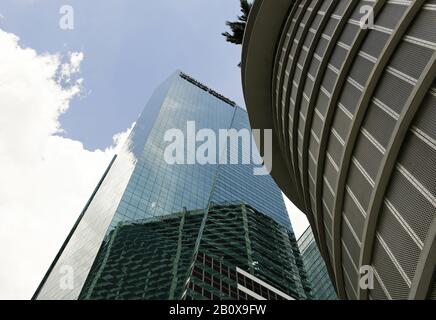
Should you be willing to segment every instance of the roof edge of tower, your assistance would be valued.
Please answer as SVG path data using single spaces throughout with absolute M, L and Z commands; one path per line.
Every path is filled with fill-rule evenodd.
M 180 70 L 176 70 L 179 74 L 179 76 L 192 84 L 207 92 L 222 101 L 228 104 L 233 107 L 237 107 L 237 103 L 207 86 L 202 83 L 186 73 Z

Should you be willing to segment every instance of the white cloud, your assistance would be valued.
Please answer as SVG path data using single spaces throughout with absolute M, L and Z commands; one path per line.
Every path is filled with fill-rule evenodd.
M 114 145 L 105 150 L 87 151 L 81 142 L 57 136 L 62 129 L 58 120 L 60 115 L 68 110 L 70 101 L 81 92 L 82 79 L 77 77 L 84 54 L 79 52 L 72 53 L 66 58 L 56 54 L 40 54 L 29 48 L 21 48 L 18 37 L 0 29 L 0 253 L 0 299 L 27 299 L 31 297 L 79 214 L 116 150 L 116 146 L 121 144 L 131 130 L 114 136 Z
M 296 238 L 298 239 L 303 233 L 307 228 L 309 224 L 308 220 L 305 214 L 299 209 L 283 194 L 284 199 L 285 203 L 291 222 L 294 232 Z
M 71 80 L 72 75 L 80 71 L 80 65 L 84 57 L 83 53 L 81 52 L 71 52 L 69 58 L 70 58 L 68 62 L 62 64 L 60 70 L 60 79 L 65 81 L 69 83 Z M 82 81 L 81 80 L 83 79 L 80 79 L 75 82 L 79 85 L 80 85 Z

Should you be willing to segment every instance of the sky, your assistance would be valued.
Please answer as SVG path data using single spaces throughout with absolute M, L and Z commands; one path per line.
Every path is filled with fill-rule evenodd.
M 239 0 L 69 0 L 0 0 L 0 220 L 0 299 L 28 299 L 32 295 L 113 155 L 124 140 L 155 87 L 177 69 L 181 69 L 220 93 L 244 106 L 239 67 L 241 47 L 227 43 L 220 33 L 226 31 L 225 20 L 234 20 L 239 13 Z M 296 236 L 300 235 L 308 225 L 304 215 L 288 201 L 286 202 Z M 60 10 L 67 3 L 73 10 L 74 26 L 72 30 L 62 28 L 65 16 Z

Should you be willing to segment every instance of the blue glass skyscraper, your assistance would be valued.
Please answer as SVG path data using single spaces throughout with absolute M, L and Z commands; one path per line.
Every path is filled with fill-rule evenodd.
M 298 240 L 298 244 L 307 275 L 307 280 L 309 281 L 311 289 L 311 295 L 314 300 L 335 300 L 338 298 L 334 287 L 329 276 L 325 263 L 317 246 L 312 230 L 309 226 Z
M 189 151 L 189 141 L 183 146 L 185 164 L 170 164 L 165 157 L 169 142 L 166 136 L 169 130 L 178 129 L 189 140 L 189 124 L 194 122 L 197 133 L 206 128 L 217 133 L 222 129 L 250 129 L 247 113 L 233 102 L 178 70 L 157 88 L 139 118 L 122 150 L 111 163 L 34 295 L 35 299 L 157 299 L 206 298 L 210 299 L 247 298 L 248 289 L 238 290 L 238 279 L 230 274 L 236 267 L 274 286 L 278 286 L 282 297 L 307 298 L 309 293 L 299 253 L 280 190 L 269 175 L 254 175 L 255 164 L 190 163 L 188 159 L 202 143 L 196 140 Z M 203 270 L 200 285 L 193 275 L 198 256 L 215 261 L 215 278 Z M 235 154 L 239 161 L 248 146 L 227 144 L 224 149 L 230 159 Z M 278 248 L 267 248 L 263 239 L 268 236 L 278 244 Z M 258 296 L 272 297 L 272 293 L 267 293 L 256 286 Z M 224 228 L 221 235 L 214 232 L 220 225 Z M 221 270 L 228 270 L 224 277 Z M 255 157 L 260 157 L 255 149 Z

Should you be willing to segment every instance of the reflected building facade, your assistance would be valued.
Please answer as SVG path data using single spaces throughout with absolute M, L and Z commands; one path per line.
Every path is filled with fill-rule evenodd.
M 298 240 L 298 245 L 307 275 L 307 279 L 310 285 L 312 299 L 317 300 L 337 300 L 337 295 L 335 289 L 332 283 L 325 264 L 315 240 L 311 227 L 309 226 Z
M 296 242 L 280 190 L 269 175 L 253 175 L 254 164 L 198 164 L 170 164 L 165 157 L 168 130 L 179 129 L 189 141 L 190 130 L 187 122 L 194 122 L 197 133 L 206 128 L 218 134 L 219 129 L 250 129 L 247 113 L 233 102 L 178 70 L 157 88 L 139 118 L 124 146 L 111 163 L 34 295 L 33 299 L 152 299 L 243 298 L 243 294 L 235 296 L 238 286 L 237 280 L 222 275 L 218 281 L 220 287 L 217 292 L 216 278 L 198 277 L 198 261 L 207 257 L 234 271 L 239 270 L 276 289 L 275 294 L 253 288 L 251 298 L 266 297 L 306 299 L 310 295 Z M 265 225 L 281 237 L 281 246 L 273 249 L 254 232 Z M 229 157 L 251 152 L 248 145 L 227 143 L 224 149 Z M 189 163 L 189 157 L 204 143 L 194 140 L 194 145 L 185 144 L 185 161 Z M 215 222 L 224 229 L 219 235 L 210 225 Z M 254 158 L 261 159 L 257 150 L 253 147 Z M 250 216 L 262 217 L 258 221 Z M 205 266 L 203 274 L 209 272 Z M 214 220 L 208 217 L 222 217 Z

